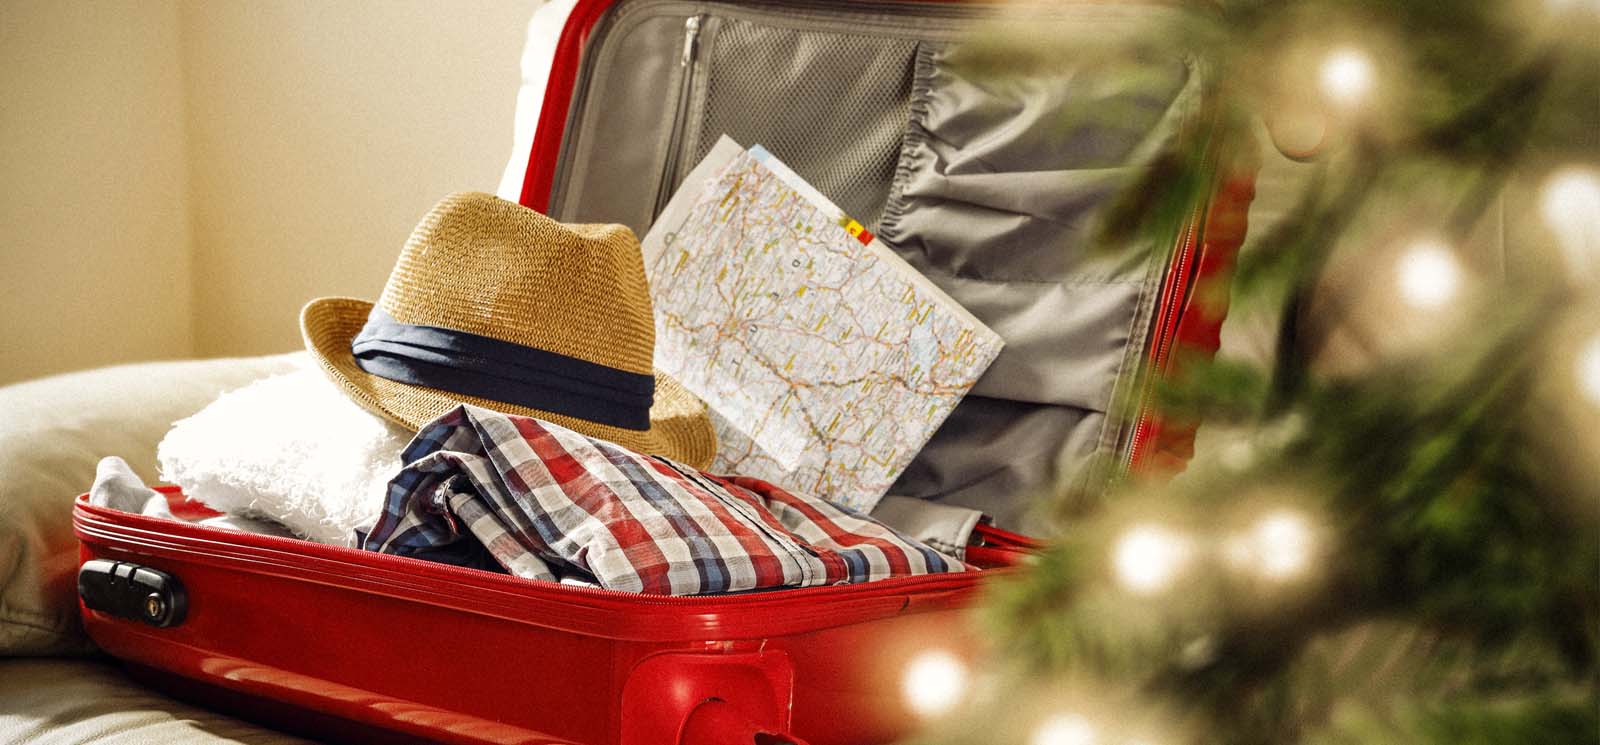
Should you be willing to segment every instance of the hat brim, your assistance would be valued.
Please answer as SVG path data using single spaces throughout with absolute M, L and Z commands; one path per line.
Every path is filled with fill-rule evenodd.
M 373 303 L 359 299 L 334 297 L 313 300 L 302 309 L 300 318 L 301 332 L 308 350 L 334 382 L 338 383 L 349 397 L 365 408 L 413 430 L 464 403 L 511 414 L 535 417 L 596 438 L 607 440 L 644 454 L 660 455 L 700 469 L 708 467 L 717 450 L 715 433 L 703 403 L 674 379 L 657 370 L 655 391 L 648 430 L 631 430 L 600 424 L 565 415 L 390 380 L 368 373 L 357 365 L 351 350 L 351 342 L 364 326 Z

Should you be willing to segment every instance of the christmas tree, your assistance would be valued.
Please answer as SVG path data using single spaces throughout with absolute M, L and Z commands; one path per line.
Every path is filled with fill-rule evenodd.
M 979 673 L 948 659 L 918 667 L 919 684 L 942 702 L 920 742 L 1079 745 L 1600 742 L 1600 220 L 1600 4 L 1590 0 L 1233 0 L 1144 32 L 1150 45 L 1184 44 L 1211 67 L 1212 140 L 1238 156 L 1261 143 L 1305 163 L 1293 184 L 1274 180 L 1261 188 L 1294 188 L 1295 205 L 1272 223 L 1251 225 L 1253 250 L 1241 256 L 1231 293 L 1232 323 L 1271 322 L 1278 344 L 1264 359 L 1196 360 L 1160 389 L 1165 417 L 1203 421 L 1201 448 L 1184 473 L 1167 479 L 1127 475 L 1110 489 L 1059 493 L 1060 537 L 1025 570 L 993 586 L 981 613 L 993 653 Z M 1108 243 L 1138 230 L 1161 230 L 1211 183 L 1201 157 L 1175 149 L 1123 197 L 1102 230 Z M 1049 65 L 1049 42 L 998 33 L 992 43 L 1038 48 L 1034 64 Z

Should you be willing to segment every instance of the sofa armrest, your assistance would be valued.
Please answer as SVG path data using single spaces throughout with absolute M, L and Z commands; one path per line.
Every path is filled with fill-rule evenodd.
M 143 363 L 72 373 L 0 387 L 0 655 L 36 655 L 81 652 L 90 648 L 79 624 L 75 593 L 77 546 L 71 530 L 72 501 L 92 484 L 97 460 L 108 455 L 122 456 L 145 480 L 156 480 L 155 449 L 174 421 L 194 413 L 223 392 L 262 377 L 288 371 L 307 363 L 303 353 L 259 357 Z

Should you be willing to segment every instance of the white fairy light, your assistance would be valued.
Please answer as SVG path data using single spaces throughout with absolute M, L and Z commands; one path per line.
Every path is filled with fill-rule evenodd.
M 1190 542 L 1185 537 L 1157 525 L 1139 524 L 1128 530 L 1117 542 L 1113 551 L 1113 561 L 1118 580 L 1129 590 L 1139 595 L 1150 595 L 1167 589 L 1186 564 L 1191 554 Z
M 1600 407 L 1600 333 L 1590 337 L 1580 350 L 1577 357 L 1577 377 L 1582 394 L 1593 404 Z
M 1324 95 L 1339 105 L 1347 108 L 1356 106 L 1368 97 L 1374 84 L 1374 66 L 1368 55 L 1354 48 L 1343 48 L 1334 51 L 1325 58 L 1320 69 L 1320 83 Z
M 902 692 L 910 708 L 918 714 L 925 717 L 937 716 L 949 711 L 959 703 L 966 692 L 968 675 L 966 665 L 954 655 L 944 650 L 932 650 L 921 653 L 913 659 L 907 667 L 902 681 Z
M 1310 566 L 1313 547 L 1312 529 L 1303 515 L 1290 511 L 1279 511 L 1266 516 L 1256 523 L 1251 532 L 1250 538 L 1257 569 L 1262 576 L 1276 580 L 1286 580 L 1303 574 Z
M 1579 168 L 1566 168 L 1552 175 L 1543 187 L 1541 195 L 1541 211 L 1543 219 L 1555 235 L 1557 243 L 1566 258 L 1569 270 L 1583 279 L 1595 279 L 1600 273 L 1600 175 L 1591 169 Z
M 1054 715 L 1040 724 L 1030 741 L 1030 745 L 1095 745 L 1098 741 L 1098 735 L 1092 724 L 1081 715 L 1068 713 Z
M 1399 258 L 1397 280 L 1401 297 L 1407 304 L 1420 309 L 1436 308 L 1452 300 L 1456 295 L 1462 280 L 1462 269 L 1457 259 L 1444 244 L 1433 240 L 1426 240 L 1413 245 Z

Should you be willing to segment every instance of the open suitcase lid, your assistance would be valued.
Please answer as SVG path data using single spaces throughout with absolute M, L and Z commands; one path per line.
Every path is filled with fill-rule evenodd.
M 1148 406 L 1153 381 L 1216 351 L 1234 253 L 1242 241 L 1254 174 L 1219 163 L 1214 196 L 1158 242 L 1132 242 L 1109 253 L 1089 250 L 1094 222 L 1116 192 L 1172 140 L 1194 130 L 1206 70 L 1183 53 L 1142 50 L 1113 61 L 1063 53 L 1041 66 L 1017 57 L 1020 72 L 1002 81 L 987 79 L 957 56 L 965 43 L 983 44 L 997 8 L 981 3 L 871 2 L 741 3 L 670 0 L 578 0 L 559 38 L 521 193 L 521 203 L 571 222 L 623 222 L 642 235 L 681 181 L 723 133 L 748 146 L 761 143 L 1006 340 L 1003 352 L 889 492 L 977 508 L 1005 527 L 1036 534 L 1047 527 L 1029 508 L 1066 479 L 1093 484 L 1111 475 L 1089 465 L 1108 462 L 1149 471 L 1177 471 L 1192 450 L 1194 424 L 1162 421 Z M 1100 44 L 1123 37 L 1155 15 L 1188 12 L 1166 2 L 1072 2 L 1030 7 L 1033 40 L 1051 32 Z

